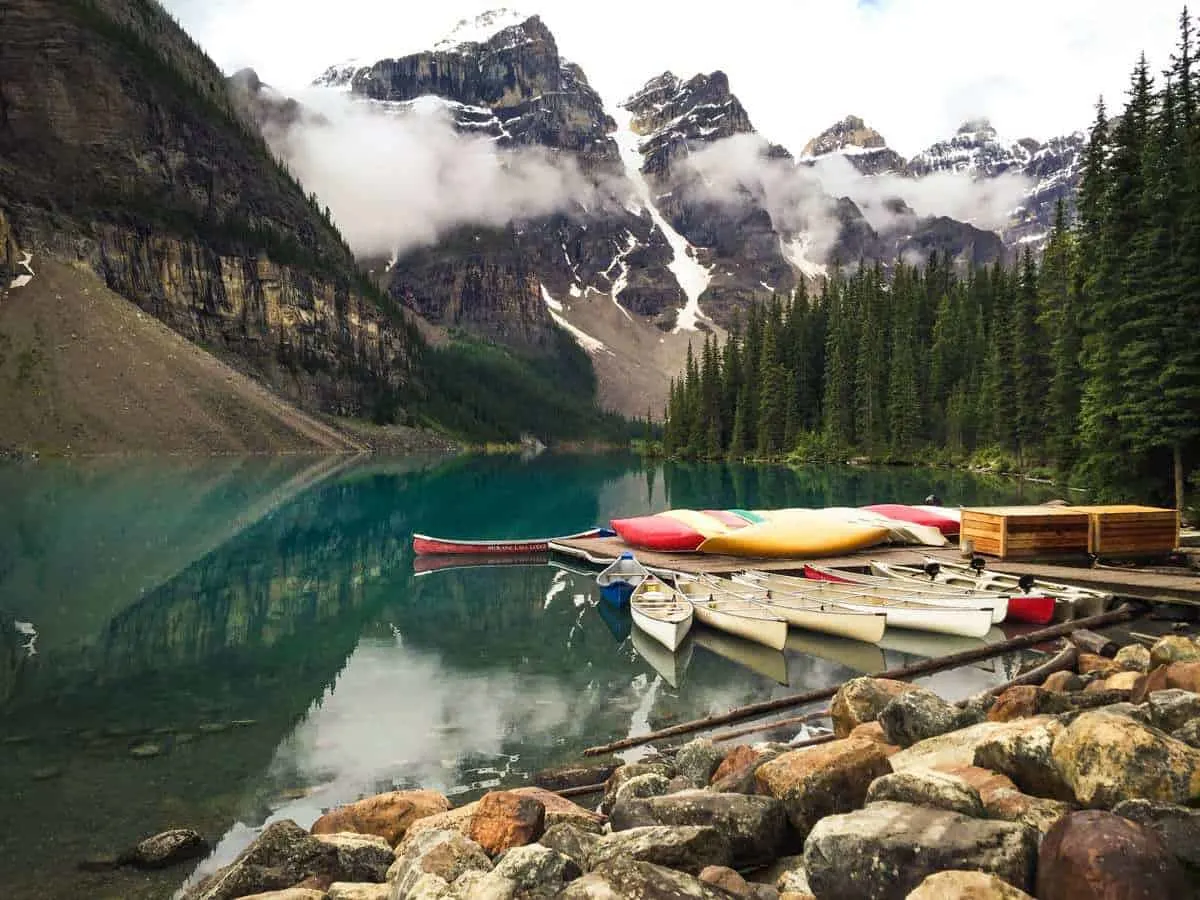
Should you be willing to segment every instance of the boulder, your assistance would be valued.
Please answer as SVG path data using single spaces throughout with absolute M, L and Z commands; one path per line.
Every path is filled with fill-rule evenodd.
M 986 806 L 988 795 L 998 790 L 1017 790 L 1016 785 L 1008 777 L 984 768 L 969 765 L 947 767 L 936 770 L 957 777 L 976 789 Z
M 846 738 L 855 726 L 865 723 L 875 721 L 884 708 L 896 697 L 919 688 L 906 682 L 880 678 L 860 677 L 845 683 L 837 692 L 831 704 L 831 713 L 835 735 L 840 738 Z
M 663 866 L 697 875 L 707 866 L 727 866 L 733 859 L 729 840 L 717 829 L 710 826 L 646 826 L 612 833 L 603 837 L 593 848 L 589 858 L 589 869 L 593 869 L 614 858 L 622 857 Z
M 391 900 L 447 900 L 455 896 L 451 890 L 451 886 L 443 879 L 433 874 L 426 874 L 420 876 L 412 886 L 402 893 L 393 884 L 390 896 Z
M 748 767 L 753 767 L 760 759 L 761 753 L 747 745 L 737 745 L 724 756 L 711 777 L 710 784 L 715 785 L 732 774 L 744 772 Z
M 1040 713 L 1057 716 L 1072 716 L 1079 713 L 1129 701 L 1132 695 L 1131 690 L 1109 690 L 1103 681 L 1096 681 L 1094 685 L 1079 692 L 1061 694 L 1049 693 L 1044 696 L 1040 709 Z M 1139 680 L 1146 676 L 1138 676 Z
M 698 738 L 681 747 L 674 758 L 677 775 L 687 779 L 692 787 L 701 788 L 708 786 L 714 773 L 725 757 L 725 752 L 717 748 L 710 739 Z
M 911 769 L 902 772 L 885 775 L 872 782 L 867 792 L 866 802 L 892 801 L 949 810 L 970 816 L 979 817 L 984 815 L 984 806 L 978 790 L 961 778 L 934 770 Z
M 1143 676 L 1140 672 L 1130 671 L 1124 671 L 1107 677 L 1102 683 L 1102 689 L 1106 691 L 1117 691 L 1124 692 L 1127 696 L 1131 696 L 1133 690 Z
M 614 797 L 614 807 L 624 800 L 660 796 L 671 792 L 671 779 L 657 773 L 647 773 L 634 776 L 622 782 L 616 790 Z
M 826 744 L 788 752 L 759 768 L 755 776 L 758 792 L 782 801 L 793 828 L 801 839 L 806 836 L 816 822 L 826 816 L 859 808 L 863 805 L 871 782 L 891 771 L 888 760 L 878 744 L 857 740 L 843 739 Z
M 394 848 L 415 821 L 450 809 L 449 800 L 440 792 L 427 790 L 405 790 L 380 794 L 334 809 L 317 819 L 310 831 L 315 834 L 350 832 L 381 836 Z
M 634 800 L 620 805 L 613 810 L 611 826 L 615 832 L 648 825 L 711 826 L 719 830 L 730 842 L 734 867 L 740 868 L 760 865 L 776 858 L 788 837 L 787 817 L 783 803 L 771 797 L 695 790 L 659 797 Z
M 587 867 L 591 851 L 600 839 L 599 835 L 569 823 L 560 823 L 549 827 L 539 840 L 540 844 L 554 850 L 571 859 L 584 871 Z
M 524 900 L 546 900 L 557 895 L 568 883 L 581 876 L 583 870 L 573 859 L 537 843 L 510 849 L 498 860 L 494 870 L 477 884 L 485 885 L 498 879 L 504 879 L 515 885 L 517 895 Z M 472 895 L 482 893 L 477 886 Z
M 1002 735 L 1039 728 L 1052 719 L 1046 715 L 1003 723 L 985 722 L 922 741 L 890 757 L 889 762 L 895 771 L 911 768 L 942 769 L 974 765 L 975 752 L 978 745 Z
M 506 850 L 534 842 L 541 836 L 545 827 L 546 809 L 542 801 L 532 796 L 506 791 L 492 791 L 481 798 L 470 822 L 467 835 L 493 857 Z
M 728 894 L 688 874 L 652 864 L 624 858 L 614 858 L 590 873 L 572 882 L 559 895 L 559 900 L 729 900 Z
M 775 747 L 761 747 L 745 748 L 747 752 L 732 761 L 728 757 L 714 775 L 710 790 L 721 792 L 731 792 L 753 794 L 756 789 L 755 774 L 759 767 L 775 759 L 786 751 Z M 726 762 L 731 763 L 726 769 Z
M 605 786 L 605 793 L 600 806 L 601 813 L 609 814 L 617 800 L 617 793 L 624 783 L 637 776 L 652 774 L 662 776 L 664 785 L 677 774 L 673 766 L 664 762 L 654 763 L 634 763 L 623 765 L 616 769 L 608 779 Z
M 1150 650 L 1140 644 L 1130 644 L 1120 649 L 1114 657 L 1114 661 L 1125 670 L 1134 672 L 1147 673 L 1153 665 Z
M 1182 727 L 1172 732 L 1172 737 L 1194 748 L 1200 749 L 1200 718 L 1193 720 Z
M 1106 677 L 1122 670 L 1114 659 L 1091 653 L 1079 653 L 1077 665 L 1077 670 L 1080 675 L 1096 674 L 1101 677 Z
M 1130 697 L 1131 702 L 1139 704 L 1144 702 L 1150 693 L 1167 689 L 1167 666 L 1160 666 L 1152 669 L 1141 678 L 1135 686 Z
M 410 836 L 386 875 L 387 881 L 397 886 L 397 894 L 403 898 L 424 876 L 435 876 L 448 886 L 467 871 L 475 870 L 483 872 L 491 871 L 492 864 L 481 847 L 457 831 L 438 831 L 426 830 Z
M 749 883 L 738 873 L 734 870 L 724 866 L 708 866 L 698 874 L 700 881 L 718 888 L 736 897 L 749 898 L 755 896 L 754 892 Z
M 1039 900 L 1161 900 L 1165 898 L 1188 896 L 1187 884 L 1181 867 L 1154 831 L 1142 825 L 1104 811 L 1084 811 L 1070 814 L 1058 822 L 1046 836 L 1041 846 L 1035 892 Z
M 987 818 L 1017 823 L 1033 828 L 1043 837 L 1062 817 L 1072 812 L 1072 807 L 1065 802 L 1044 798 L 1034 797 L 1016 790 L 1001 789 L 992 791 L 984 801 L 985 813 Z
M 545 825 L 547 829 L 559 824 L 571 824 L 583 829 L 600 833 L 606 817 L 588 810 L 566 798 L 544 789 L 536 787 L 514 788 L 511 793 L 535 798 L 541 802 L 545 809 Z
M 533 785 L 549 791 L 561 791 L 567 789 L 592 785 L 603 784 L 622 763 L 618 760 L 603 763 L 587 764 L 579 763 L 543 770 L 532 777 Z
M 903 747 L 907 747 L 924 740 L 935 737 L 969 724 L 974 724 L 962 710 L 930 691 L 920 688 L 899 694 L 880 711 L 878 719 L 888 743 Z
M 755 880 L 771 886 L 781 893 L 793 893 L 810 894 L 811 890 L 809 885 L 802 855 L 781 857 L 769 867 L 754 876 Z
M 1066 784 L 1082 807 L 1110 808 L 1125 799 L 1148 799 L 1171 803 L 1187 804 L 1200 800 L 1200 752 L 1160 731 L 1125 717 L 1094 711 L 1079 716 L 1054 739 L 1052 757 Z
M 866 740 L 879 744 L 885 755 L 890 757 L 901 749 L 899 746 L 889 743 L 882 726 L 877 720 L 857 726 L 850 732 L 849 739 Z
M 1167 635 L 1156 641 L 1150 650 L 1150 668 L 1182 662 L 1200 662 L 1200 644 L 1187 637 L 1179 635 Z
M 470 823 L 478 806 L 477 801 L 467 805 L 420 819 L 412 823 L 409 827 L 400 843 L 396 847 L 397 856 L 404 852 L 406 845 L 424 831 L 438 831 L 447 830 L 456 831 L 465 836 L 469 829 Z
M 306 888 L 294 887 L 285 889 L 263 892 L 243 896 L 240 900 L 327 900 L 328 895 L 325 891 L 313 888 Z
M 992 770 L 1010 778 L 1021 791 L 1037 796 L 1063 800 L 1074 800 L 1074 794 L 1064 779 L 1052 756 L 1052 749 L 1055 739 L 1063 730 L 1062 723 L 1048 719 L 1033 727 L 998 734 L 981 742 L 976 749 L 973 764 L 978 767 Z
M 1168 849 L 1184 867 L 1195 883 L 1200 883 L 1200 809 L 1193 809 L 1172 804 L 1158 803 L 1146 800 L 1130 800 L 1118 804 L 1113 810 L 1114 814 L 1138 823 L 1155 831 Z
M 338 850 L 334 845 L 322 842 L 291 820 L 283 820 L 267 826 L 259 837 L 229 865 L 221 869 L 210 878 L 197 884 L 183 895 L 186 900 L 232 900 L 252 894 L 291 888 L 313 875 L 329 876 L 333 880 L 349 880 L 339 877 Z
M 852 813 L 829 816 L 815 825 L 805 844 L 804 858 L 810 884 L 818 897 L 864 900 L 902 900 L 931 874 L 948 869 L 970 869 L 993 874 L 1024 891 L 1032 887 L 1038 841 L 1035 831 L 1017 824 L 973 818 L 948 811 L 892 802 L 878 802 Z
M 336 882 L 331 884 L 326 894 L 326 900 L 390 900 L 391 885 L 386 884 L 363 883 L 349 882 Z
M 1200 694 L 1177 689 L 1170 689 L 1150 693 L 1147 697 L 1149 724 L 1164 731 L 1172 732 L 1181 728 L 1191 720 L 1200 718 Z
M 1081 690 L 1084 684 L 1076 673 L 1067 671 L 1062 671 L 1051 674 L 1043 683 L 1042 688 L 1047 691 L 1056 692 L 1071 692 Z
M 314 835 L 317 840 L 335 849 L 337 860 L 336 880 L 350 882 L 370 882 L 377 883 L 385 881 L 389 868 L 395 860 L 394 851 L 385 839 L 378 836 L 348 832 L 344 833 Z
M 917 889 L 907 895 L 906 900 L 1034 900 L 1030 895 L 991 874 L 975 871 L 950 870 L 936 873 L 927 877 Z
M 1045 689 L 1034 686 L 1015 686 L 1007 689 L 998 696 L 995 703 L 987 714 L 987 720 L 993 722 L 1007 722 L 1015 719 L 1031 717 L 1038 714 L 1042 695 L 1046 693 Z
M 1169 689 L 1180 689 L 1200 694 L 1200 662 L 1182 662 L 1172 664 L 1166 667 L 1165 674 L 1165 687 Z
M 167 867 L 206 855 L 210 849 L 208 842 L 196 831 L 189 829 L 172 829 L 144 839 L 118 858 L 119 863 L 145 869 L 157 869 Z

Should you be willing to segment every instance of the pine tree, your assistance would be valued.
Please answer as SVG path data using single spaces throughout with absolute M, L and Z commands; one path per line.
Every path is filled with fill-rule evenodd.
M 899 268 L 894 283 L 892 341 L 887 365 L 889 442 L 893 453 L 903 458 L 910 454 L 921 431 L 921 406 L 918 387 L 916 333 L 918 312 L 915 297 L 907 293 L 903 268 Z
M 1026 245 L 1022 258 L 1013 314 L 1013 347 L 1015 403 L 1015 433 L 1019 459 L 1025 464 L 1042 444 L 1044 406 L 1049 387 L 1049 345 L 1040 316 L 1037 267 L 1034 262 L 1031 249 Z
M 827 330 L 826 363 L 823 381 L 823 416 L 826 439 L 838 447 L 851 447 L 854 441 L 854 392 L 853 355 L 856 343 L 850 306 L 851 300 L 844 284 L 839 282 L 829 288 L 829 321 Z
M 1061 197 L 1056 204 L 1055 223 L 1043 254 L 1042 270 L 1039 282 L 1042 310 L 1042 323 L 1051 343 L 1051 380 L 1045 408 L 1047 435 L 1047 450 L 1061 476 L 1069 473 L 1076 460 L 1076 428 L 1079 411 L 1080 386 L 1082 378 L 1079 360 L 1081 338 L 1079 329 L 1078 298 L 1081 287 L 1072 263 L 1072 239 L 1066 221 L 1065 203 Z

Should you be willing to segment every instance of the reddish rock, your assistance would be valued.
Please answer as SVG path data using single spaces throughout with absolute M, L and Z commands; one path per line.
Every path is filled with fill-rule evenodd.
M 586 830 L 598 830 L 606 820 L 604 816 L 586 809 L 570 800 L 550 791 L 537 787 L 524 787 L 513 789 L 511 793 L 532 797 L 540 801 L 545 808 L 545 828 L 549 828 L 556 824 L 566 823 L 578 826 Z
M 1015 686 L 1007 689 L 999 695 L 987 715 L 988 721 L 1001 722 L 1007 722 L 1019 718 L 1025 718 L 1038 714 L 1038 705 L 1043 689 L 1035 686 Z
M 874 779 L 892 771 L 887 757 L 877 744 L 868 741 L 844 739 L 822 745 L 789 752 L 760 767 L 755 774 L 757 792 L 783 801 L 788 817 L 799 837 L 803 838 L 820 819 L 834 814 L 852 811 L 863 806 L 869 786 Z
M 854 739 L 870 741 L 878 744 L 885 755 L 889 757 L 901 750 L 899 746 L 888 743 L 882 724 L 876 720 L 856 726 L 849 734 L 849 739 Z
M 1200 662 L 1176 662 L 1166 667 L 1166 689 L 1180 689 L 1190 691 L 1194 693 L 1200 693 Z
M 409 790 L 385 793 L 364 799 L 335 809 L 318 818 L 311 828 L 311 834 L 330 834 L 345 832 L 374 835 L 384 838 L 393 847 L 399 842 L 413 823 L 423 818 L 448 811 L 451 807 L 446 797 L 437 791 L 425 790 Z
M 1096 673 L 1103 677 L 1114 674 L 1122 670 L 1120 665 L 1112 659 L 1095 654 L 1087 653 L 1081 653 L 1078 658 L 1077 671 L 1081 675 Z
M 1061 671 L 1051 674 L 1043 683 L 1042 688 L 1047 691 L 1058 692 L 1070 692 L 1079 690 L 1082 686 L 1079 677 L 1075 673 L 1067 671 Z
M 1149 828 L 1107 812 L 1085 811 L 1067 815 L 1051 828 L 1040 846 L 1035 895 L 1041 900 L 1158 900 L 1187 897 L 1188 887 L 1182 869 L 1158 835 Z
M 1111 690 L 1126 691 L 1131 693 L 1143 677 L 1142 673 L 1134 671 L 1124 671 L 1108 677 L 1104 680 L 1103 685 L 1106 690 Z
M 532 843 L 540 837 L 544 830 L 547 810 L 541 800 L 532 796 L 505 791 L 487 793 L 480 801 L 470 821 L 467 835 L 493 857 L 507 849 Z
M 711 779 L 711 783 L 715 784 L 722 781 L 729 776 L 735 773 L 744 774 L 748 767 L 754 766 L 761 756 L 759 752 L 746 745 L 738 745 L 729 752 L 718 766 Z
M 938 769 L 949 774 L 957 776 L 978 790 L 986 806 L 988 797 L 997 791 L 1017 791 L 1017 787 L 1011 779 L 1004 775 L 991 770 L 975 766 L 949 766 Z
M 699 880 L 712 885 L 738 897 L 750 897 L 753 893 L 751 888 L 744 878 L 736 871 L 724 866 L 707 866 L 699 874 Z
M 1032 900 L 1029 894 L 1011 885 L 992 874 L 976 871 L 948 870 L 931 875 L 915 890 L 907 895 L 906 900 Z
M 411 842 L 423 832 L 433 830 L 442 830 L 455 831 L 466 836 L 472 819 L 478 806 L 478 801 L 470 804 L 420 819 L 413 823 L 406 833 L 404 838 L 396 848 L 397 855 L 401 854 Z
M 1166 666 L 1160 666 L 1153 669 L 1147 674 L 1141 677 L 1131 692 L 1130 701 L 1136 704 L 1144 703 L 1150 693 L 1166 689 L 1167 685 L 1167 677 Z
M 831 715 L 836 736 L 844 739 L 858 725 L 876 720 L 883 709 L 897 696 L 920 689 L 906 682 L 880 678 L 860 677 L 847 682 L 838 691 L 831 705 Z

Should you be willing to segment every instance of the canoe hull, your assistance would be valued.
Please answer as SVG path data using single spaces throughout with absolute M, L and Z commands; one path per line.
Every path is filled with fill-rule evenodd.
M 886 614 L 853 613 L 828 609 L 805 609 L 799 606 L 793 607 L 769 599 L 766 604 L 772 611 L 785 618 L 790 626 L 809 631 L 875 644 L 882 639 L 887 623 Z
M 733 612 L 707 607 L 703 599 L 692 599 L 696 619 L 707 626 L 732 634 L 777 650 L 782 650 L 786 644 L 788 623 L 784 618 L 772 619 L 743 616 Z
M 862 612 L 873 611 L 884 611 L 888 628 L 898 628 L 964 637 L 982 638 L 989 632 L 993 624 L 990 611 L 980 610 L 927 607 L 915 609 L 855 603 L 850 601 L 838 601 L 836 605 Z
M 651 618 L 636 607 L 631 605 L 631 617 L 633 622 L 639 629 L 672 652 L 676 651 L 682 643 L 692 624 L 691 618 L 678 622 L 672 622 Z
M 671 517 L 656 515 L 650 515 L 620 519 L 613 519 L 610 523 L 614 531 L 631 547 L 661 552 L 695 552 L 705 539 L 704 535 L 689 525 Z
M 785 514 L 776 514 L 767 521 L 706 538 L 699 546 L 700 552 L 743 557 L 771 558 L 818 557 L 841 555 L 880 544 L 887 539 L 888 531 L 885 527 L 841 522 L 818 511 L 789 511 Z
M 550 551 L 549 544 L 554 541 L 599 537 L 607 533 L 605 529 L 595 528 L 583 532 L 559 537 L 489 541 L 463 540 L 440 538 L 422 534 L 413 534 L 413 551 L 419 555 L 483 555 L 545 553 Z
M 673 652 L 679 648 L 691 627 L 694 619 L 694 609 L 684 596 L 650 574 L 633 591 L 630 597 L 630 610 L 633 623 L 649 636 Z
M 1007 595 L 953 588 L 949 586 L 920 584 L 877 576 L 846 573 L 835 573 L 817 566 L 805 565 L 804 570 L 806 579 L 821 583 L 842 586 L 852 589 L 860 588 L 865 592 L 880 590 L 886 596 L 892 593 L 903 594 L 903 600 L 923 605 L 959 608 L 985 609 L 990 612 L 993 624 L 998 624 L 1010 618 L 1010 599 Z

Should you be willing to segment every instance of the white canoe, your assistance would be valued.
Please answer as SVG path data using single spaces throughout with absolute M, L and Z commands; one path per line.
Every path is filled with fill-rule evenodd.
M 817 583 L 831 585 L 835 588 L 860 586 L 869 588 L 873 596 L 900 599 L 918 603 L 991 610 L 993 625 L 1004 621 L 1008 613 L 1008 595 L 998 591 L 986 591 L 949 585 L 926 582 L 922 584 L 903 579 L 830 569 L 809 563 L 806 568 L 829 578 L 830 580 L 776 576 L 792 582 L 801 582 L 804 587 Z M 757 576 L 758 572 L 748 573 Z
M 630 607 L 633 623 L 643 631 L 673 652 L 679 647 L 692 625 L 694 614 L 692 605 L 678 592 L 654 576 L 648 576 L 631 592 Z
M 705 575 L 703 582 L 711 589 L 719 593 L 747 599 L 764 606 L 773 613 L 785 619 L 789 625 L 810 631 L 872 643 L 880 640 L 886 628 L 886 615 L 874 610 L 866 613 L 851 611 L 839 606 L 789 595 L 773 595 L 765 589 Z
M 697 620 L 706 625 L 781 651 L 786 644 L 788 621 L 761 603 L 749 598 L 715 591 L 711 586 L 685 576 L 676 578 L 676 588 L 691 601 Z
M 808 597 L 826 602 L 840 602 L 844 599 L 857 600 L 864 597 L 873 600 L 895 601 L 929 607 L 987 611 L 991 624 L 1003 622 L 1008 613 L 1008 598 L 1001 594 L 959 591 L 955 592 L 921 590 L 917 585 L 837 582 L 751 571 L 733 575 L 735 581 L 779 591 L 799 591 Z
M 933 560 L 927 561 L 938 565 L 938 574 L 932 579 L 932 583 L 990 591 L 1003 591 L 1011 594 L 1026 593 L 1020 586 L 1018 575 L 985 570 L 977 573 L 970 567 Z M 1110 594 L 1086 588 L 1036 579 L 1034 585 L 1038 593 L 1052 596 L 1069 604 L 1076 615 L 1087 616 L 1103 613 L 1111 603 L 1114 597 Z M 881 575 L 910 579 L 923 584 L 929 584 L 931 580 L 923 568 L 870 561 L 872 572 Z

